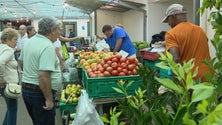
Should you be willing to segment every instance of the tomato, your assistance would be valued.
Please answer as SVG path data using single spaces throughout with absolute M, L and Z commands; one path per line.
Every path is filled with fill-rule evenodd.
M 136 58 L 134 57 L 128 57 L 127 59 L 129 62 L 129 64 L 132 64 L 136 62 Z
M 119 65 L 124 69 L 125 68 L 127 68 L 127 64 L 123 62 Z
M 128 72 L 128 70 L 126 69 L 122 69 L 122 70 L 126 75 Z
M 115 62 L 114 61 L 111 65 L 111 66 L 113 69 L 117 69 L 118 68 L 118 64 Z
M 104 70 L 105 69 L 110 66 L 110 65 L 106 63 L 106 64 L 103 65 Z
M 87 69 L 87 73 L 92 72 L 92 70 L 93 69 L 89 68 Z
M 100 77 L 104 77 L 104 74 L 102 73 L 100 73 L 96 76 Z
M 118 59 L 115 57 L 110 60 L 113 62 L 118 62 Z
M 124 70 L 120 67 L 118 67 L 117 70 L 118 72 L 122 72 Z
M 100 64 L 103 66 L 105 63 L 104 59 Z
M 138 74 L 136 69 L 133 69 L 132 73 L 133 71 L 133 75 L 137 75 Z
M 100 71 L 102 73 L 106 70 L 102 67 L 98 67 L 98 71 Z
M 113 70 L 113 68 L 109 66 L 109 67 L 106 68 L 106 71 L 110 72 L 110 74 Z
M 97 76 L 97 75 L 93 73 L 94 74 L 91 74 L 90 78 L 96 78 Z
M 98 68 L 96 66 L 92 68 L 92 70 L 93 72 L 98 70 Z
M 111 76 L 110 72 L 106 71 L 103 72 L 105 73 L 103 73 L 105 77 Z
M 119 76 L 125 76 L 127 75 L 123 72 L 119 72 Z
M 133 75 L 133 72 L 132 71 L 128 71 L 127 75 Z
M 127 59 L 123 57 L 121 58 L 120 58 L 119 62 L 122 63 L 126 63 Z
M 112 62 L 110 59 L 109 61 L 105 62 L 111 66 Z
M 103 60 L 106 62 L 111 60 L 111 57 L 107 57 Z
M 116 57 L 119 61 L 122 57 L 122 55 L 121 54 L 117 54 Z
M 129 68 L 127 69 L 131 71 L 136 68 L 135 64 L 129 64 L 127 68 Z
M 111 72 L 112 76 L 117 76 L 119 74 L 117 70 L 114 70 Z

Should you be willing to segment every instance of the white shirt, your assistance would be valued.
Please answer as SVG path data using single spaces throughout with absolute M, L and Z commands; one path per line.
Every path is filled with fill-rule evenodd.
M 59 52 L 62 57 L 62 47 L 61 43 L 59 39 L 57 39 L 53 44 L 55 48 L 59 48 Z
M 17 43 L 16 48 L 18 48 L 22 49 L 24 45 L 24 43 L 28 38 L 26 33 L 23 37 L 19 37 Z

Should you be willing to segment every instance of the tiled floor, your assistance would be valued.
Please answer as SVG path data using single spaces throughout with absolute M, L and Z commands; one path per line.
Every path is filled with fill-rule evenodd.
M 18 110 L 17 125 L 32 125 L 31 118 L 29 116 L 24 104 L 22 97 L 21 97 L 17 100 L 19 100 L 18 105 L 19 103 L 18 108 Z M 3 97 L 0 97 L 0 124 L 2 124 L 4 117 L 6 109 L 6 105 L 4 100 Z M 59 110 L 59 108 L 57 108 L 56 115 L 56 125 L 62 125 L 62 122 Z

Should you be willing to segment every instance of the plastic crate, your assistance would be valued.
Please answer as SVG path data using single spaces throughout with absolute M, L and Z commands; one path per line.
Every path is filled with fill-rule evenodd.
M 159 72 L 159 68 L 155 65 L 161 61 L 159 60 L 153 61 L 145 59 L 143 59 L 143 64 L 145 65 L 149 65 L 151 69 L 158 70 Z
M 148 60 L 155 61 L 159 59 L 159 54 L 156 52 L 149 52 L 145 51 L 143 54 L 143 58 Z
M 59 104 L 61 116 L 64 111 L 69 111 L 71 113 L 75 112 L 75 109 L 78 103 L 79 102 L 75 103 L 68 103 L 60 102 Z
M 162 78 L 167 78 L 172 79 L 172 74 L 170 69 L 166 70 L 168 69 L 161 69 L 160 67 L 159 72 L 159 77 Z
M 119 80 L 125 80 L 127 84 L 128 83 L 132 81 L 133 81 L 133 84 L 127 89 L 127 93 L 130 95 L 134 95 L 135 94 L 135 90 L 138 89 L 140 82 L 141 84 L 141 79 L 139 75 L 127 76 L 115 76 L 111 77 L 93 78 L 89 78 L 86 71 L 84 69 L 83 71 L 83 83 L 86 90 L 89 96 L 89 98 L 111 98 L 124 96 L 124 95 L 119 93 L 115 91 L 112 87 L 118 88 L 118 84 L 117 86 Z

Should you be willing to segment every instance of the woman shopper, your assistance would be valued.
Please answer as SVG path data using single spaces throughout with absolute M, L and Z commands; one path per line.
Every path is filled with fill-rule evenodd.
M 7 105 L 7 109 L 4 120 L 2 125 L 16 125 L 17 119 L 17 111 L 18 103 L 17 99 L 12 99 L 8 98 L 4 95 L 4 91 L 6 84 L 4 83 L 13 83 L 17 84 L 19 81 L 18 75 L 17 68 L 18 65 L 14 55 L 14 49 L 16 45 L 18 37 L 18 31 L 14 30 L 16 29 L 9 28 L 5 28 L 2 33 L 1 38 L 2 43 L 0 45 L 0 93 L 4 98 Z

